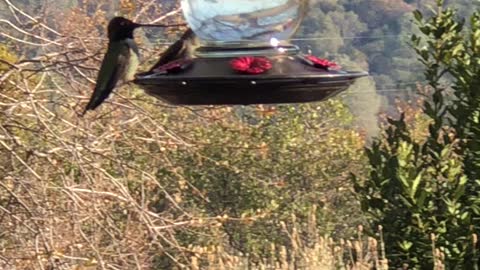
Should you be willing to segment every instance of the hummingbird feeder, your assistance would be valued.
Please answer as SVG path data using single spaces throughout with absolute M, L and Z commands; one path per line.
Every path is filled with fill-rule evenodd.
M 325 100 L 345 90 L 358 78 L 369 75 L 365 72 L 342 71 L 336 63 L 300 52 L 299 48 L 288 41 L 300 25 L 307 7 L 308 0 L 182 0 L 181 5 L 187 22 L 199 40 L 200 46 L 193 51 L 192 55 L 184 55 L 169 62 L 153 68 L 148 72 L 136 75 L 135 83 L 142 87 L 147 93 L 172 104 L 183 105 L 218 105 L 222 104 L 239 105 L 277 103 L 299 103 Z

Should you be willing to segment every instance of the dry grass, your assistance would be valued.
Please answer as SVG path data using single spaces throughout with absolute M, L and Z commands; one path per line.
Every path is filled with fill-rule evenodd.
M 336 241 L 330 237 L 317 235 L 314 229 L 302 237 L 298 231 L 298 224 L 288 229 L 283 222 L 284 231 L 288 236 L 290 242 L 288 247 L 271 245 L 270 254 L 264 258 L 253 260 L 248 255 L 231 255 L 227 253 L 220 247 L 195 247 L 196 254 L 191 257 L 191 269 L 271 269 L 286 270 L 301 269 L 306 270 L 337 269 L 362 270 L 373 269 L 384 270 L 388 269 L 388 262 L 385 256 L 384 244 L 382 238 L 381 229 L 379 232 L 379 239 L 374 238 L 363 235 L 362 225 L 358 227 L 358 235 L 356 239 Z

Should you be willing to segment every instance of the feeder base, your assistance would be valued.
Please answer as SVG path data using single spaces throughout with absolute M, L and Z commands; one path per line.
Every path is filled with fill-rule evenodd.
M 134 82 L 144 89 L 146 93 L 156 97 L 168 103 L 178 105 L 239 105 L 285 103 L 299 103 L 325 100 L 334 96 L 345 90 L 358 78 L 368 76 L 368 72 L 327 71 L 307 65 L 295 56 L 281 55 L 269 57 L 272 63 L 272 69 L 260 75 L 239 74 L 230 67 L 230 62 L 233 58 L 195 58 L 191 67 L 180 73 L 172 74 L 160 74 L 152 71 L 138 75 Z

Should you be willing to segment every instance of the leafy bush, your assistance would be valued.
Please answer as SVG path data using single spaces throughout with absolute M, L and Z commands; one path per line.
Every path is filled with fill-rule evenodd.
M 432 250 L 432 240 L 439 253 L 444 253 L 446 267 L 450 269 L 477 269 L 478 251 L 476 236 L 480 227 L 480 193 L 479 164 L 480 152 L 478 120 L 480 113 L 478 86 L 480 82 L 480 13 L 475 13 L 471 18 L 470 24 L 466 28 L 463 20 L 456 19 L 456 11 L 450 8 L 443 9 L 443 1 L 437 1 L 437 9 L 430 18 L 424 18 L 421 12 L 415 12 L 415 19 L 423 36 L 412 36 L 412 43 L 425 69 L 425 74 L 431 94 L 424 101 L 423 111 L 430 118 L 427 137 L 422 141 L 415 140 L 403 116 L 398 120 L 390 119 L 384 134 L 366 150 L 371 167 L 369 178 L 353 177 L 364 211 L 369 214 L 374 225 L 383 224 L 387 249 L 392 265 L 399 267 L 406 261 L 412 267 L 423 269 L 432 269 L 435 261 L 435 249 Z M 452 82 L 450 88 L 445 84 Z

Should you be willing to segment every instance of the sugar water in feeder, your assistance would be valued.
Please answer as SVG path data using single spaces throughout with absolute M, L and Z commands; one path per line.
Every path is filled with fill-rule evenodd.
M 226 43 L 253 43 L 268 44 L 271 38 L 275 38 L 279 40 L 287 40 L 293 35 L 300 24 L 306 9 L 306 0 L 182 0 L 181 4 L 185 18 L 190 26 L 199 38 L 205 43 L 222 46 Z

